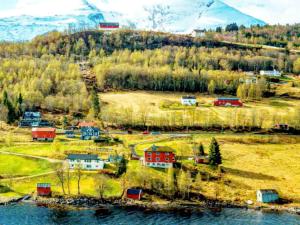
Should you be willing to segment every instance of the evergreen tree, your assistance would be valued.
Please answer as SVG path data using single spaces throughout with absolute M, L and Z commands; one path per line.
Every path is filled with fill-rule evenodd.
M 12 103 L 11 102 L 8 97 L 8 93 L 5 91 L 4 90 L 3 97 L 3 105 L 7 108 L 8 112 L 7 122 L 9 123 L 13 123 L 16 119 L 16 115 L 15 110 Z
M 94 118 L 98 118 L 100 113 L 100 103 L 98 95 L 95 89 L 93 89 L 91 93 L 91 97 L 92 105 L 93 114 Z
M 117 171 L 116 176 L 118 177 L 125 173 L 126 173 L 127 169 L 127 162 L 123 154 L 122 157 L 120 161 L 117 166 Z
M 201 143 L 200 142 L 199 149 L 199 154 L 200 156 L 204 156 L 205 155 L 204 148 L 203 144 Z
M 222 164 L 222 157 L 220 152 L 220 148 L 218 143 L 216 139 L 214 138 L 212 138 L 210 146 L 209 158 L 209 162 L 211 166 L 217 166 L 221 164 Z

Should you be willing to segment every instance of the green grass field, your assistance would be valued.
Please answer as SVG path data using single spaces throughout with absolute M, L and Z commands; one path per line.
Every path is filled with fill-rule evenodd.
M 131 124 L 142 124 L 145 119 L 147 125 L 162 126 L 176 125 L 179 126 L 190 126 L 194 125 L 203 126 L 208 126 L 213 124 L 217 124 L 225 126 L 229 126 L 238 125 L 245 126 L 253 124 L 265 128 L 271 128 L 278 123 L 286 123 L 294 125 L 293 117 L 297 114 L 300 104 L 300 100 L 284 98 L 270 98 L 259 101 L 249 101 L 244 102 L 244 107 L 240 108 L 224 107 L 213 107 L 213 101 L 217 96 L 210 96 L 198 94 L 196 95 L 199 107 L 181 107 L 180 102 L 181 95 L 187 95 L 182 93 L 158 92 L 152 92 L 139 91 L 135 92 L 114 92 L 100 94 L 101 101 L 103 102 L 102 112 L 104 121 L 108 123 Z
M 33 175 L 44 173 L 51 171 L 51 164 L 44 160 L 38 160 L 25 158 L 17 156 L 7 155 L 1 155 L 0 153 L 0 175 L 5 178 L 18 177 Z
M 220 182 L 212 181 L 203 181 L 201 184 L 201 193 L 209 197 L 214 197 L 218 192 L 218 197 L 223 199 L 244 201 L 250 199 L 255 201 L 255 190 L 263 188 L 272 188 L 277 189 L 282 197 L 292 200 L 296 204 L 300 203 L 300 165 L 299 163 L 300 137 L 296 136 L 280 135 L 263 135 L 226 133 L 222 134 L 214 133 L 204 133 L 200 134 L 195 134 L 188 138 L 169 140 L 156 141 L 157 139 L 169 137 L 166 134 L 161 137 L 148 135 L 118 135 L 126 144 L 138 144 L 136 147 L 138 154 L 142 155 L 144 149 L 154 144 L 170 146 L 176 150 L 177 155 L 188 156 L 181 162 L 188 167 L 196 168 L 200 171 L 215 174 L 208 165 L 194 165 L 193 161 L 187 159 L 193 155 L 193 143 L 203 143 L 207 154 L 209 144 L 212 137 L 216 137 L 220 144 L 223 158 L 223 167 L 225 171 Z M 20 157 L 12 156 L 0 155 L 0 175 L 6 175 L 21 176 L 37 174 L 51 170 L 51 165 L 45 161 L 28 159 Z M 19 194 L 32 193 L 35 189 L 36 183 L 41 182 L 48 182 L 52 183 L 54 192 L 61 193 L 61 189 L 58 181 L 54 174 L 45 176 L 27 179 L 20 181 L 12 181 L 12 189 L 15 193 Z M 97 196 L 95 184 L 96 173 L 85 173 L 81 183 L 82 194 L 88 195 Z M 107 178 L 109 187 L 105 193 L 106 196 L 117 196 L 121 195 L 120 180 L 116 179 Z M 40 143 L 32 149 L 28 146 L 22 149 L 22 153 L 41 155 L 41 151 L 46 151 L 49 147 L 49 143 Z M 129 161 L 127 173 L 134 174 L 143 169 L 139 161 Z M 165 172 L 161 170 L 148 169 L 148 174 L 161 180 L 165 178 Z M 75 177 L 73 177 L 71 188 L 71 194 L 75 195 L 77 191 Z M 20 152 L 21 146 L 11 146 L 8 150 L 13 151 Z M 129 154 L 129 149 L 118 146 L 120 153 Z M 79 141 L 74 140 L 67 143 L 66 148 L 73 145 Z M 87 148 L 83 144 L 76 149 Z M 138 143 L 149 141 L 143 145 Z M 133 186 L 137 184 L 133 181 L 131 181 Z

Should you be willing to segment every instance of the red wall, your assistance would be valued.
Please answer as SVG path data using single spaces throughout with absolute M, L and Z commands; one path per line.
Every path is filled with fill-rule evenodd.
M 140 198 L 141 196 L 137 194 L 136 195 L 132 194 L 127 194 L 127 198 L 138 200 L 140 200 Z
M 234 106 L 243 106 L 243 103 L 238 100 L 216 100 L 214 103 L 215 106 L 224 106 L 228 103 L 229 103 Z
M 38 187 L 37 190 L 38 195 L 45 196 L 46 195 L 47 196 L 51 194 L 51 188 L 48 188 Z
M 53 138 L 53 140 L 56 136 L 56 135 L 55 131 L 32 131 L 32 138 Z
M 145 151 L 144 154 L 145 162 L 154 163 L 154 162 L 165 163 L 174 163 L 176 161 L 175 158 L 175 154 L 171 152 L 167 153 L 168 152 L 157 152 Z M 156 160 L 156 158 L 159 158 L 159 161 Z M 168 161 L 165 159 L 169 158 L 169 160 Z M 151 153 L 151 157 L 149 154 L 147 153 Z M 150 157 L 150 161 L 149 159 Z M 170 155 L 167 155 L 168 154 Z

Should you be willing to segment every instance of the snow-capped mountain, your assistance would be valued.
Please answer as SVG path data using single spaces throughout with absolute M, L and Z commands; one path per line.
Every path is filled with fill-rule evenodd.
M 101 21 L 118 22 L 123 26 L 140 29 L 165 31 L 176 33 L 190 33 L 193 29 L 214 28 L 218 26 L 225 26 L 230 23 L 236 22 L 240 26 L 242 24 L 246 26 L 257 24 L 264 25 L 264 22 L 243 13 L 219 0 L 152 0 L 151 2 L 147 0 L 127 0 L 126 2 L 123 0 L 72 0 L 72 3 L 68 0 L 20 0 L 14 16 L 8 17 L 0 18 L 0 40 L 15 41 L 29 40 L 40 34 L 55 30 L 62 31 L 73 27 L 77 28 L 84 27 L 95 28 Z

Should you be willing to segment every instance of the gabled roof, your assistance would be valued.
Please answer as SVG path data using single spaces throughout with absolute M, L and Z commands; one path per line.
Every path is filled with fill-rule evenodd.
M 221 97 L 216 100 L 228 100 L 237 101 L 241 99 L 237 98 L 231 97 L 233 98 L 225 97 Z
M 47 132 L 55 132 L 56 130 L 56 128 L 48 128 L 44 127 L 46 128 L 39 127 L 41 128 L 37 127 L 36 128 L 32 128 L 32 131 Z
M 175 152 L 175 150 L 170 147 L 166 146 L 160 146 L 152 145 L 151 147 L 144 150 L 144 151 L 149 152 Z
M 132 195 L 138 195 L 142 194 L 142 189 L 127 189 L 127 194 Z
M 94 122 L 81 122 L 77 125 L 80 127 L 92 127 L 96 126 L 96 123 Z
M 67 159 L 72 160 L 99 160 L 99 159 L 98 155 L 94 154 L 69 154 L 67 158 Z
M 196 97 L 194 96 L 182 96 L 182 99 L 187 99 L 196 100 Z
M 263 194 L 278 194 L 278 192 L 274 189 L 261 189 L 257 191 L 261 192 Z

